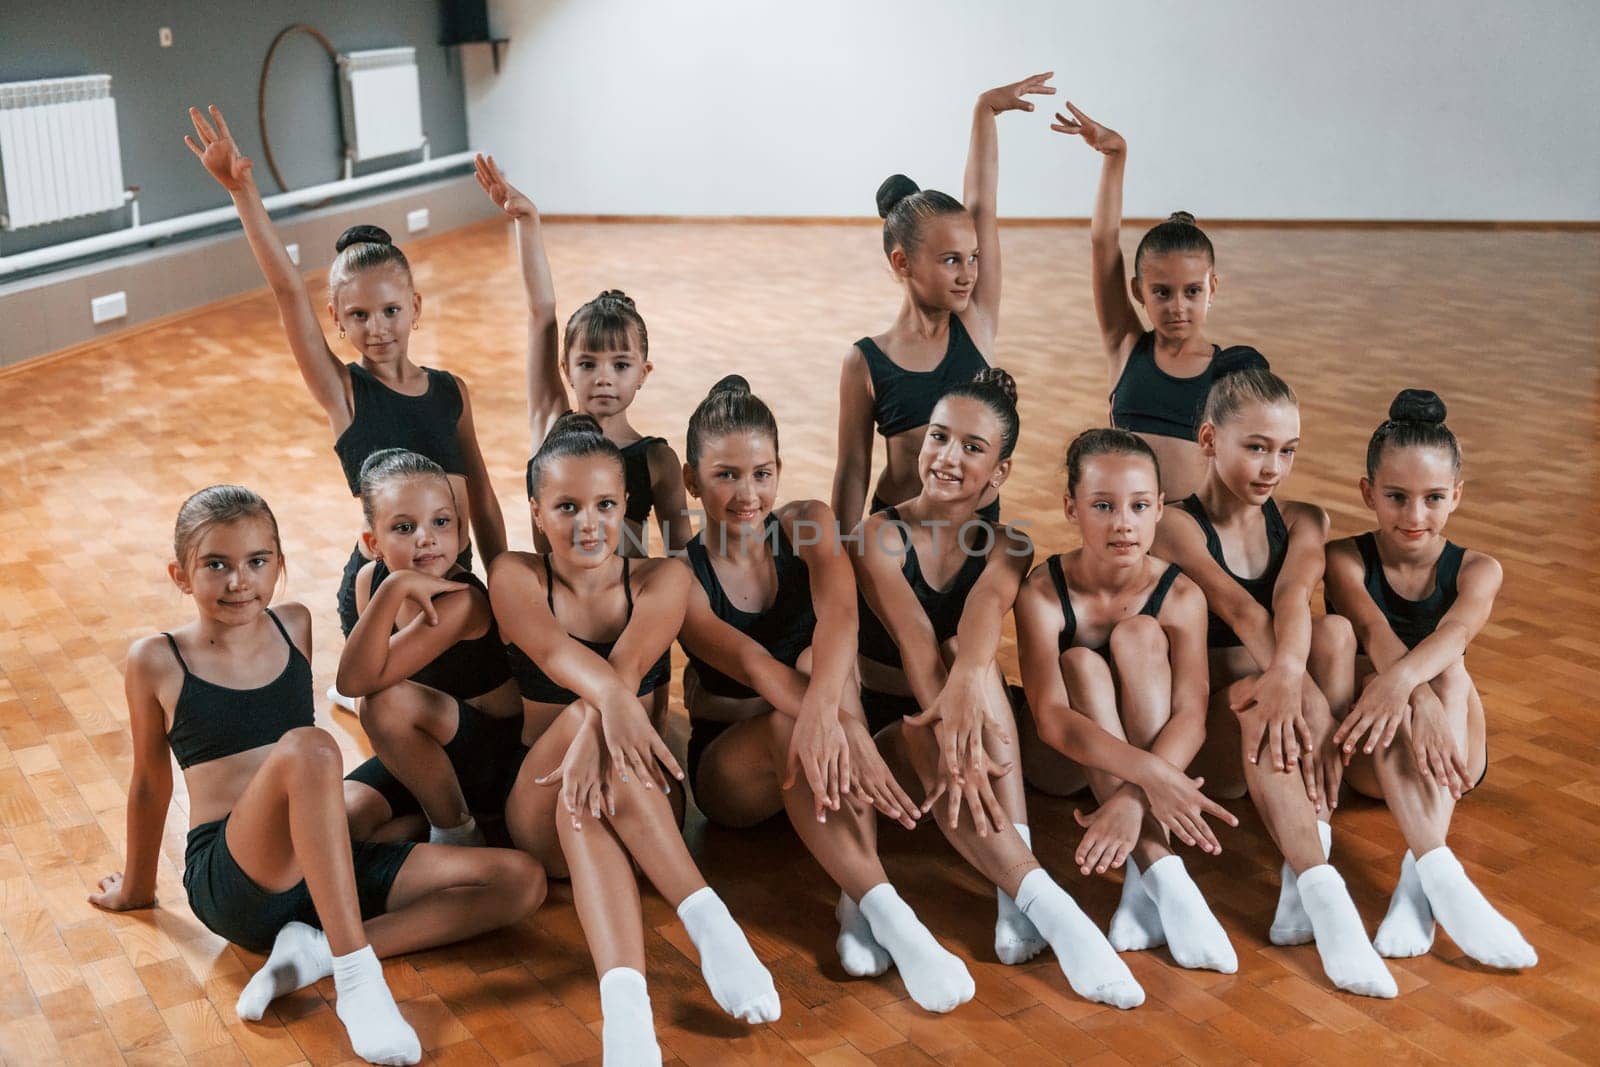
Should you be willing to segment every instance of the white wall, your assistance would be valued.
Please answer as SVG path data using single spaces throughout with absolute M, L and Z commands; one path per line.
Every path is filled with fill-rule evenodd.
M 1125 210 L 1130 217 L 1162 216 L 1179 207 L 1205 218 L 1600 219 L 1600 5 L 1588 0 L 1226 0 L 1217 3 L 899 0 L 494 0 L 492 26 L 512 43 L 497 77 L 485 49 L 467 50 L 466 82 L 471 143 L 496 154 L 547 213 L 710 215 L 869 215 L 878 181 L 895 170 L 959 195 L 971 103 L 981 89 L 1050 68 L 1063 95 L 1125 135 L 1131 147 Z M 1099 159 L 1081 143 L 1051 132 L 1043 105 L 1036 113 L 1002 116 L 1002 214 L 1014 216 L 1086 216 L 1090 210 Z

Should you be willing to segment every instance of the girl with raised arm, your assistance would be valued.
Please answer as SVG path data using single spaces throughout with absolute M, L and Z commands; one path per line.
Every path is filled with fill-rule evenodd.
M 314 725 L 310 613 L 296 602 L 268 608 L 284 564 L 276 523 L 263 499 L 241 486 L 212 486 L 189 497 L 178 513 L 169 576 L 195 602 L 197 619 L 184 627 L 139 639 L 129 650 L 126 679 L 134 762 L 129 791 L 126 873 L 109 875 L 89 902 L 111 911 L 153 907 L 161 838 L 172 790 L 171 759 L 176 756 L 187 786 L 190 822 L 183 877 L 192 913 L 214 933 L 269 958 L 238 996 L 238 1017 L 259 1021 L 272 999 L 333 976 L 337 1011 L 357 1055 L 373 1063 L 410 1064 L 420 1060 L 420 1042 L 395 1005 L 378 959 L 463 939 L 524 918 L 544 899 L 544 873 L 526 856 L 512 850 L 350 841 L 340 779 L 341 755 L 335 739 Z
M 1212 701 L 1205 744 L 1195 768 L 1217 793 L 1229 796 L 1247 790 L 1284 859 L 1280 900 L 1269 936 L 1275 945 L 1315 942 L 1327 976 L 1340 989 L 1375 997 L 1395 997 L 1396 982 L 1372 947 L 1343 879 L 1327 861 L 1331 845 L 1331 815 L 1341 780 L 1341 763 L 1331 743 L 1334 725 L 1328 698 L 1307 671 L 1308 661 L 1354 654 L 1349 625 L 1337 617 L 1312 618 L 1308 599 L 1322 575 L 1327 515 L 1313 504 L 1274 501 L 1274 493 L 1290 472 L 1300 440 L 1299 408 L 1294 393 L 1253 349 L 1219 357 L 1198 437 L 1209 464 L 1199 491 L 1163 513 L 1153 552 L 1179 565 L 1207 596 Z
M 1204 782 L 1185 773 L 1204 740 L 1208 694 L 1205 596 L 1175 565 L 1148 555 L 1162 508 L 1157 458 L 1142 439 L 1123 430 L 1090 429 L 1076 436 L 1066 452 L 1065 516 L 1082 531 L 1082 547 L 1037 566 L 1020 588 L 1015 607 L 1020 662 L 1035 736 L 1022 715 L 1024 747 L 1041 741 L 1072 762 L 1063 768 L 1024 752 L 1023 765 L 1031 784 L 1063 795 L 1080 784 L 1085 769 L 1099 806 L 1089 818 L 1074 813 L 1086 832 L 1075 856 L 1084 875 L 1124 866 L 1123 897 L 1110 925 L 1109 940 L 1120 952 L 1168 945 L 1180 966 L 1235 972 L 1237 955 L 1169 841 L 1170 835 L 1212 854 L 1222 850 L 1204 817 L 1209 814 L 1235 826 L 1237 819 L 1199 790 Z
M 701 970 L 716 1001 L 729 1014 L 751 1024 L 778 1019 L 779 1003 L 774 984 L 720 898 L 703 880 L 679 832 L 667 790 L 683 774 L 639 701 L 664 681 L 667 649 L 679 631 L 693 578 L 676 559 L 634 559 L 617 554 L 626 493 L 621 453 L 589 415 L 570 414 L 556 421 L 532 463 L 534 522 L 551 548 L 545 555 L 508 551 L 491 569 L 490 590 L 500 630 L 527 662 L 520 680 L 536 738 L 507 803 L 507 825 L 513 841 L 557 874 L 571 874 L 575 902 L 599 977 L 606 1063 L 625 1066 L 661 1062 L 644 977 L 644 934 L 633 861 L 677 912 L 700 955 Z
M 1120 243 L 1123 180 L 1128 146 L 1121 135 L 1091 119 L 1069 101 L 1064 104 L 1071 117 L 1058 113 L 1052 130 L 1080 137 L 1104 158 L 1091 224 L 1093 300 L 1110 371 L 1112 426 L 1140 434 L 1158 457 L 1167 501 L 1179 501 L 1199 489 L 1206 472 L 1206 459 L 1196 439 L 1219 348 L 1204 337 L 1206 318 L 1219 287 L 1212 244 L 1190 213 L 1179 211 L 1145 233 L 1136 250 L 1131 281 L 1127 276 Z M 1146 331 L 1134 304 L 1143 307 L 1152 327 Z
M 922 811 L 938 809 L 940 829 L 964 858 L 997 887 L 996 954 L 1006 964 L 1023 962 L 1049 944 L 1073 989 L 1085 998 L 1127 1009 L 1143 1002 L 1144 992 L 1094 924 L 1032 856 L 1014 719 L 1005 683 L 996 661 L 1004 622 L 1032 560 L 1032 544 L 1021 531 L 987 521 L 980 513 L 981 501 L 1006 481 L 1020 428 L 1013 380 L 1001 369 L 987 369 L 971 382 L 950 388 L 934 406 L 918 460 L 922 489 L 911 499 L 868 518 L 856 535 L 854 563 L 862 597 L 859 646 L 863 704 L 894 764 L 909 765 L 924 796 Z
M 1049 71 L 983 93 L 975 104 L 964 185 L 965 204 L 942 192 L 921 189 L 905 175 L 891 175 L 877 190 L 877 207 L 884 221 L 883 248 L 903 295 L 900 312 L 886 333 L 860 339 L 845 356 L 841 370 L 837 457 L 831 507 L 845 530 L 859 525 L 867 502 L 872 462 L 874 429 L 884 438 L 886 461 L 873 489 L 870 510 L 873 514 L 918 493 L 917 458 L 933 406 L 948 387 L 968 381 L 986 365 L 998 330 L 1001 289 L 1001 259 L 996 207 L 998 168 L 997 115 L 1011 110 L 1033 111 L 1035 105 L 1025 96 L 1054 94 Z M 991 489 L 980 502 L 987 520 L 998 520 L 998 493 Z
M 462 512 L 461 567 L 472 567 L 468 532 L 475 536 L 485 566 L 505 548 L 505 524 L 478 445 L 466 384 L 455 374 L 416 365 L 407 356 L 411 333 L 421 326 L 422 296 L 413 286 L 408 260 L 386 232 L 375 226 L 352 226 L 337 240 L 337 256 L 329 270 L 327 314 L 338 335 L 360 354 L 355 362 L 342 363 L 328 344 L 308 289 L 273 227 L 253 177 L 251 161 L 240 152 L 219 109 L 212 106 L 207 120 L 196 107 L 189 110 L 196 134 L 185 142 L 232 198 L 252 252 L 274 296 L 289 346 L 309 391 L 325 412 L 351 496 L 358 496 L 361 465 L 371 453 L 386 448 L 403 448 L 426 456 L 445 469 Z M 355 577 L 365 561 L 359 540 L 346 563 L 338 594 L 339 617 L 346 636 L 356 624 Z M 335 693 L 329 695 L 352 711 L 354 704 Z
M 1375 530 L 1328 544 L 1326 586 L 1329 609 L 1350 620 L 1359 643 L 1353 674 L 1349 659 L 1322 663 L 1319 682 L 1350 706 L 1351 686 L 1360 694 L 1333 738 L 1350 765 L 1346 775 L 1357 792 L 1386 801 L 1407 843 L 1398 884 L 1375 941 L 1379 954 L 1393 958 L 1421 955 L 1432 946 L 1435 918 L 1470 957 L 1491 967 L 1533 967 L 1538 956 L 1519 931 L 1484 898 L 1446 842 L 1456 802 L 1480 784 L 1487 770 L 1484 707 L 1463 660 L 1467 648 L 1488 621 L 1503 575 L 1494 557 L 1450 543 L 1443 532 L 1462 495 L 1461 448 L 1445 421 L 1445 405 L 1431 390 L 1401 390 L 1370 440 L 1360 492 L 1379 523 Z
M 929 1011 L 947 1012 L 971 997 L 975 986 L 962 960 L 943 949 L 894 890 L 877 855 L 875 808 L 911 828 L 919 810 L 890 772 L 875 746 L 860 700 L 856 671 L 857 613 L 855 581 L 828 506 L 816 500 L 776 505 L 780 467 L 775 417 L 740 376 L 717 382 L 690 418 L 684 481 L 703 508 L 707 525 L 688 545 L 688 559 L 699 585 L 691 590 L 681 641 L 690 657 L 684 684 L 691 725 L 687 764 L 698 805 L 712 823 L 737 828 L 750 827 L 784 811 L 807 848 L 839 886 L 837 950 L 846 973 L 857 977 L 881 974 L 894 964 L 915 1003 Z
M 339 691 L 360 698 L 360 719 L 377 755 L 350 775 L 382 793 L 393 817 L 419 807 L 428 818 L 430 842 L 479 846 L 485 842 L 474 815 L 499 818 L 524 755 L 522 706 L 483 582 L 458 564 L 460 523 L 450 482 L 441 467 L 416 453 L 392 448 L 371 454 L 363 465 L 359 488 L 368 526 L 363 544 L 373 558 L 356 577 L 359 618 L 341 654 L 337 679 Z

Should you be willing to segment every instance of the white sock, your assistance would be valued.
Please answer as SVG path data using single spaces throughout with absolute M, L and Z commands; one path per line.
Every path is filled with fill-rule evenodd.
M 994 944 L 997 957 L 1003 964 L 1014 965 L 1028 961 L 1045 948 L 1047 943 L 1034 925 L 1018 907 L 1013 899 L 997 887 L 997 915 Z M 1015 823 L 1014 827 L 1022 838 L 1031 852 L 1031 832 L 1027 824 Z
M 1433 915 L 1462 950 L 1480 963 L 1501 968 L 1527 968 L 1537 964 L 1537 954 L 1512 923 L 1497 911 L 1470 880 L 1459 861 L 1447 846 L 1439 846 L 1415 861 L 1415 868 Z
M 439 827 L 430 823 L 429 836 L 429 843 L 464 846 L 482 846 L 486 844 L 486 839 L 472 816 L 469 815 L 463 823 L 454 827 Z
M 1167 942 L 1155 901 L 1144 891 L 1141 874 L 1134 860 L 1130 856 L 1124 863 L 1124 879 L 1119 905 L 1112 918 L 1109 929 L 1109 942 L 1118 952 L 1146 950 L 1159 947 Z
M 1076 992 L 1087 999 L 1121 1008 L 1132 1008 L 1145 1001 L 1144 991 L 1100 931 L 1071 898 L 1042 868 L 1037 868 L 1024 877 L 1017 893 L 1018 904 L 1049 942 L 1069 983 Z
M 1327 975 L 1337 987 L 1356 994 L 1390 999 L 1398 995 L 1395 980 L 1368 940 L 1363 924 L 1343 880 L 1330 864 L 1320 864 L 1301 873 L 1297 881 L 1301 900 L 1313 927 L 1317 949 Z
M 1404 855 L 1399 878 L 1386 915 L 1379 928 L 1374 943 L 1379 954 L 1388 958 L 1405 958 L 1419 956 L 1430 950 L 1435 934 L 1434 917 L 1418 874 L 1414 855 L 1408 850 Z
M 1281 889 L 1276 913 L 1268 936 L 1273 944 L 1283 946 L 1306 944 L 1314 940 L 1314 931 L 1300 899 L 1296 877 L 1288 863 L 1284 862 L 1281 867 Z M 1331 856 L 1332 831 L 1330 823 L 1319 819 L 1316 823 L 1325 859 Z
M 353 713 L 357 711 L 355 698 L 343 694 L 338 691 L 336 686 L 330 686 L 326 692 L 327 699 L 337 707 L 347 712 Z
M 409 1065 L 418 1063 L 421 1057 L 421 1047 L 417 1035 L 401 1015 L 384 978 L 381 965 L 371 947 L 367 945 L 347 955 L 333 957 L 332 964 L 337 998 L 335 1009 L 357 1055 L 368 1062 L 376 1064 Z
M 888 882 L 870 888 L 859 903 L 860 912 L 867 918 L 874 938 L 891 956 L 912 999 L 927 1011 L 948 1012 L 971 999 L 975 992 L 975 985 L 964 963 L 940 945 Z
M 274 999 L 310 985 L 333 973 L 333 959 L 324 932 L 303 923 L 290 922 L 279 931 L 267 960 L 246 985 L 238 997 L 236 1010 L 240 1020 L 259 1021 Z
M 862 914 L 856 902 L 841 890 L 836 908 L 836 916 L 841 926 L 836 945 L 844 971 L 853 977 L 871 977 L 883 974 L 892 965 L 892 959 L 874 937 L 870 925 Z
M 644 976 L 632 968 L 618 967 L 607 971 L 600 979 L 599 985 L 602 1013 L 603 1060 L 605 1067 L 660 1067 L 662 1057 L 656 1038 L 650 1003 Z
M 744 934 L 714 890 L 707 886 L 685 897 L 676 910 L 698 952 L 703 976 L 714 997 L 726 1013 L 750 1024 L 776 1021 L 780 1016 L 779 998 L 769 972 L 756 956 Z
M 1150 865 L 1141 879 L 1143 891 L 1153 900 L 1159 912 L 1161 925 L 1174 959 L 1184 968 L 1214 970 L 1227 974 L 1235 973 L 1238 967 L 1237 956 L 1224 930 L 1207 905 L 1198 887 L 1187 871 L 1180 856 L 1171 854 Z

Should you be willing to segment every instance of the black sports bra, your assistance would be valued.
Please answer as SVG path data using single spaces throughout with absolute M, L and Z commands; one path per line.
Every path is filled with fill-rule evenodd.
M 855 342 L 865 357 L 873 389 L 873 414 L 879 433 L 886 438 L 927 424 L 940 397 L 951 387 L 971 381 L 976 373 L 990 366 L 972 340 L 959 316 L 952 313 L 949 317 L 947 350 L 940 363 L 929 371 L 912 371 L 899 366 L 868 336 Z
M 1442 618 L 1454 604 L 1458 594 L 1457 581 L 1465 550 L 1448 540 L 1436 563 L 1434 591 L 1420 600 L 1409 600 L 1399 595 L 1388 582 L 1373 532 L 1366 532 L 1354 538 L 1364 566 L 1364 586 L 1397 636 L 1410 650 L 1432 634 Z
M 1248 579 L 1235 575 L 1227 566 L 1219 537 L 1197 495 L 1191 495 L 1178 504 L 1198 522 L 1204 534 L 1208 553 L 1227 574 L 1250 594 L 1271 615 L 1275 586 L 1286 556 L 1288 531 L 1275 501 L 1269 497 L 1263 507 L 1269 550 L 1269 562 L 1260 576 Z M 1239 647 L 1242 642 L 1228 624 L 1218 616 L 1208 611 L 1208 648 Z
M 167 738 L 172 751 L 182 769 L 276 743 L 288 730 L 314 725 L 314 705 L 311 667 L 274 612 L 266 611 L 290 648 L 284 668 L 274 680 L 256 689 L 235 689 L 211 682 L 191 673 L 171 633 L 164 633 L 184 675 Z
M 937 589 L 930 585 L 922 573 L 914 545 L 895 505 L 884 510 L 894 528 L 901 533 L 904 543 L 904 560 L 901 570 L 933 627 L 937 641 L 941 643 L 956 635 L 967 598 L 988 562 L 987 555 L 968 553 L 956 575 L 945 589 Z M 900 651 L 891 634 L 871 609 L 864 596 L 859 596 L 859 648 L 861 656 L 892 667 L 901 667 L 903 663 Z M 995 528 L 983 522 L 993 538 Z
M 505 646 L 491 613 L 488 631 L 479 638 L 458 641 L 412 675 L 411 680 L 438 690 L 462 700 L 470 700 L 496 689 L 510 677 Z M 381 559 L 374 564 L 368 601 L 391 572 Z M 451 580 L 467 584 L 481 592 L 487 602 L 489 593 L 483 583 L 469 570 Z
M 1063 653 L 1071 646 L 1076 633 L 1076 618 L 1071 603 L 1060 555 L 1056 554 L 1047 559 L 1048 569 L 1063 611 L 1064 625 L 1058 639 L 1058 653 Z M 1176 564 L 1169 564 L 1160 576 L 1154 588 L 1137 614 L 1154 618 L 1159 616 L 1166 595 L 1182 569 Z M 1097 646 L 1085 646 L 1104 657 L 1109 658 L 1109 639 Z
M 506 650 L 511 672 L 524 699 L 532 702 L 565 705 L 580 699 L 577 694 L 553 681 L 536 662 L 515 644 L 507 644 Z M 640 682 L 637 695 L 643 697 L 668 682 L 671 677 L 669 651 L 665 651 Z M 623 572 L 622 581 L 627 606 L 623 631 L 631 623 L 633 608 L 629 557 L 622 557 Z M 568 634 L 601 657 L 608 660 L 620 636 L 604 641 L 593 641 Z M 555 612 L 553 596 L 554 580 L 549 555 L 543 555 L 543 560 L 546 573 L 547 603 L 553 616 Z

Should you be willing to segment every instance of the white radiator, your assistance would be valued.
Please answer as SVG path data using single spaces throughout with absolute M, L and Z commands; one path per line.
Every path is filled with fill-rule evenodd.
M 116 209 L 126 203 L 114 100 L 110 96 L 111 77 L 104 74 L 0 84 L 0 172 L 3 178 L 5 228 L 13 230 Z
M 354 161 L 359 162 L 421 149 L 425 140 L 421 116 L 419 81 L 414 47 L 398 47 L 341 54 L 339 60 L 342 113 L 347 150 Z

